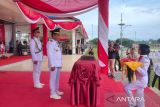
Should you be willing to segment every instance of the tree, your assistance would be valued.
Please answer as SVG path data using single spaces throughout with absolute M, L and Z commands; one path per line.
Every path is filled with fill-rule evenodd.
M 132 45 L 135 41 L 132 40 L 127 38 L 123 38 L 122 41 L 122 45 L 126 47 L 131 47 Z M 116 40 L 117 43 L 121 43 L 121 40 L 119 39 Z
M 97 45 L 98 43 L 98 38 L 95 38 L 91 40 L 88 42 L 94 45 Z
M 160 43 L 160 39 L 158 39 L 157 42 Z

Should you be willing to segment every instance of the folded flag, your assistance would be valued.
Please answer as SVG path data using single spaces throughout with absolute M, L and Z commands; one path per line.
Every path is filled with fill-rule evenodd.
M 132 62 L 124 62 L 124 64 L 128 66 L 131 70 L 135 72 L 137 69 L 137 68 L 142 66 L 143 64 L 140 62 L 134 61 L 130 61 Z
M 135 61 L 135 59 L 126 58 L 122 58 L 121 61 L 121 65 L 124 66 L 126 61 L 127 62 Z

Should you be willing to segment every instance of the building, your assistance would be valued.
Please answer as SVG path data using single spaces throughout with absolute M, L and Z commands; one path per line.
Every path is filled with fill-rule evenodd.
M 13 0 L 5 0 L 5 2 L 0 2 L 0 37 L 0 41 L 4 41 L 5 42 L 6 50 L 12 53 L 13 52 L 12 50 L 14 50 L 15 53 L 16 51 L 16 42 L 17 40 L 22 42 L 23 45 L 23 41 L 27 41 L 27 43 L 29 42 L 31 35 L 31 24 L 27 22 L 23 16 Z M 72 52 L 69 53 L 76 54 L 76 48 L 78 45 L 79 43 L 80 45 L 83 44 L 83 46 L 86 42 L 86 39 L 83 34 L 81 27 L 80 27 L 70 31 L 62 30 L 60 34 L 64 35 L 64 40 L 62 40 L 63 53 L 65 53 L 65 45 L 69 46 Z M 60 21 L 76 21 L 79 20 L 73 17 L 69 17 L 63 18 L 50 16 L 53 20 Z M 41 39 L 43 36 L 43 22 L 39 20 L 38 25 L 40 28 L 40 33 Z M 48 34 L 49 36 L 49 33 Z

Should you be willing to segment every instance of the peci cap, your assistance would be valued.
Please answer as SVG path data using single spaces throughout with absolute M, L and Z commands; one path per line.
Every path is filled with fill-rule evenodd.
M 37 31 L 39 31 L 39 27 L 37 27 L 31 31 L 34 33 Z
M 59 34 L 60 32 L 60 28 L 55 29 L 50 31 L 52 36 L 54 34 Z

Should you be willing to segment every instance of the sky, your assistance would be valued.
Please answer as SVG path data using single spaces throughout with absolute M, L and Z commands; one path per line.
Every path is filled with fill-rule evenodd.
M 118 24 L 120 23 L 121 15 L 122 12 L 123 16 L 123 23 L 125 23 L 125 25 L 132 25 L 130 26 L 126 26 L 123 31 L 123 36 L 124 38 L 128 38 L 134 40 L 147 40 L 151 39 L 155 40 L 159 38 L 160 38 L 160 0 L 110 0 L 109 3 L 109 39 L 114 40 L 118 38 L 120 38 L 120 27 Z M 81 20 L 85 27 L 89 37 L 89 39 L 92 39 L 98 37 L 98 9 L 95 9 L 91 11 L 75 17 L 79 18 Z

